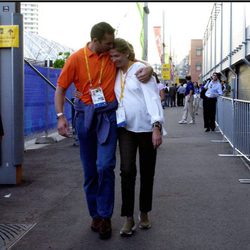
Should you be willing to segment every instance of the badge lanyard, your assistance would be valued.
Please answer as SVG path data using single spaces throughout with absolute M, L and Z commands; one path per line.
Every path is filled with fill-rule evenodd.
M 107 105 L 103 91 L 101 87 L 101 83 L 103 72 L 103 67 L 104 69 L 103 62 L 103 58 L 102 56 L 101 62 L 100 77 L 99 75 L 98 87 L 94 88 L 93 87 L 91 76 L 90 74 L 89 63 L 87 56 L 86 47 L 84 47 L 85 60 L 86 64 L 87 71 L 90 87 L 90 95 L 95 108 L 102 107 Z
M 121 91 L 119 99 L 119 106 L 117 110 L 116 109 L 117 126 L 120 127 L 125 127 L 127 123 L 126 122 L 126 118 L 125 109 L 122 104 L 122 100 L 124 96 L 125 83 L 126 81 L 128 71 L 126 74 L 123 80 L 122 71 L 120 68 L 120 77 Z M 133 62 L 129 62 L 129 65 L 128 67 L 129 69 Z
M 90 85 L 90 88 L 94 87 L 93 86 L 91 76 L 90 74 L 89 63 L 87 56 L 86 47 L 84 47 L 85 60 L 86 64 L 87 72 Z M 98 84 L 100 87 L 102 78 L 103 72 L 103 57 L 101 60 L 101 67 L 99 79 Z
M 124 98 L 124 94 L 125 84 L 128 72 L 130 68 L 133 63 L 132 61 L 129 61 L 128 70 L 125 75 L 124 80 L 122 75 L 122 71 L 120 68 L 120 77 L 121 91 L 119 99 L 119 103 L 121 103 L 123 98 Z

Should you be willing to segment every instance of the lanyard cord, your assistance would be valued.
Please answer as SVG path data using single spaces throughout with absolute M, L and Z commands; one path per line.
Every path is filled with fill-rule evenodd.
M 85 60 L 86 64 L 87 72 L 90 85 L 90 88 L 92 88 L 93 84 L 92 86 L 92 81 L 90 73 L 89 64 L 89 62 L 87 56 L 86 47 L 84 47 Z M 103 58 L 102 56 L 101 63 L 101 67 L 99 79 L 98 84 L 101 85 L 101 83 L 103 72 Z
M 119 72 L 120 70 L 120 77 L 121 91 L 119 99 L 120 104 L 122 100 L 124 96 L 124 94 L 125 84 L 128 72 L 131 66 L 134 62 L 133 61 L 129 61 L 128 68 L 128 69 L 125 75 L 124 79 L 123 81 L 122 71 L 120 68 Z
M 122 71 L 120 68 L 119 72 L 120 70 L 120 77 L 121 91 L 119 99 L 120 104 L 122 99 L 123 99 L 124 95 L 124 89 L 125 85 L 126 75 L 123 81 Z

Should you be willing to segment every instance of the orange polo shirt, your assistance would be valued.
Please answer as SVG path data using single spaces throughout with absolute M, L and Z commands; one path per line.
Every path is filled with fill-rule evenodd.
M 67 60 L 65 64 L 58 79 L 57 85 L 62 88 L 67 89 L 73 82 L 77 90 L 83 94 L 81 100 L 86 104 L 92 104 L 92 100 L 90 94 L 90 86 L 85 57 L 84 48 L 83 48 L 72 54 Z M 104 93 L 105 98 L 107 102 L 112 102 L 115 98 L 114 88 L 116 73 L 116 68 L 115 64 L 111 61 L 109 53 L 107 52 L 99 55 L 89 49 L 86 44 L 87 59 L 88 60 L 90 76 L 92 80 L 92 88 L 95 88 L 99 86 L 98 82 L 99 82 L 102 61 L 103 59 L 103 70 L 101 82 L 101 86 Z

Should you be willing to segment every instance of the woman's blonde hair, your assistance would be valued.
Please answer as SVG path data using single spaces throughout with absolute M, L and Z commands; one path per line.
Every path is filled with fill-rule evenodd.
M 123 54 L 127 54 L 128 55 L 128 59 L 132 61 L 136 60 L 135 59 L 135 55 L 133 47 L 130 43 L 125 40 L 121 38 L 115 38 L 114 42 L 114 46 L 113 48 L 117 50 L 119 52 Z

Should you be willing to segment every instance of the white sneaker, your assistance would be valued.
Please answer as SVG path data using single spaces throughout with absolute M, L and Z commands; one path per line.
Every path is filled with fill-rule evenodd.
M 177 123 L 181 124 L 186 124 L 188 122 L 186 120 L 182 120 Z
M 151 222 L 149 220 L 148 215 L 147 213 L 143 213 L 141 212 L 138 217 L 139 217 L 139 228 L 142 229 L 150 229 L 151 227 Z
M 194 124 L 195 122 L 196 121 L 192 120 L 188 123 L 190 124 Z
M 134 219 L 126 219 L 126 220 L 123 226 L 120 231 L 120 235 L 123 236 L 129 236 L 133 235 L 133 234 L 136 229 L 136 225 L 134 221 Z

